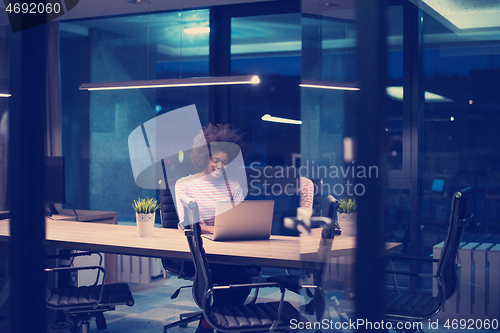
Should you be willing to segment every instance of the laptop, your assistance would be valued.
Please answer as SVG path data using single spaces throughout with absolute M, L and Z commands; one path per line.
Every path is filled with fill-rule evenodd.
M 253 200 L 251 201 L 243 201 L 239 202 L 233 207 L 234 202 L 228 201 L 221 201 L 216 203 L 216 214 L 214 222 L 214 232 L 212 235 L 208 234 L 202 234 L 205 238 L 216 241 L 243 240 L 254 240 L 269 239 L 271 232 L 273 218 L 274 204 L 274 200 Z

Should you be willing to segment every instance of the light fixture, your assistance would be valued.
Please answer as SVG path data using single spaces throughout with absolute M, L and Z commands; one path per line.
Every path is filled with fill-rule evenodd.
M 182 18 L 182 2 L 181 0 L 180 17 L 180 41 L 179 56 L 181 60 L 179 67 L 179 78 L 169 79 L 149 79 L 149 66 L 150 62 L 149 51 L 149 5 L 148 6 L 148 29 L 147 40 L 146 79 L 147 80 L 110 82 L 88 83 L 84 83 L 80 85 L 79 90 L 97 91 L 98 90 L 117 90 L 136 89 L 157 88 L 180 87 L 212 86 L 227 85 L 256 84 L 260 83 L 259 77 L 255 75 L 223 76 L 209 77 L 196 77 L 182 78 L 182 32 L 187 33 L 206 33 L 210 31 L 210 28 L 201 26 L 182 29 L 183 25 Z M 149 0 L 144 0 L 149 3 Z M 132 0 L 139 2 L 138 0 Z
M 498 28 L 500 25 L 499 17 L 500 7 L 500 2 L 493 0 L 476 1 L 438 0 L 409 0 L 439 22 L 449 29 L 455 32 L 464 29 L 487 29 Z
M 302 121 L 298 120 L 286 119 L 288 118 L 275 117 L 268 114 L 265 114 L 261 119 L 265 121 L 281 123 L 290 124 L 302 124 Z
M 424 96 L 425 102 L 431 103 L 448 102 L 453 102 L 453 100 L 437 94 L 426 91 L 425 90 Z M 403 99 L 403 87 L 401 86 L 389 86 L 391 87 L 386 87 L 386 91 L 387 95 L 393 99 L 398 101 L 402 101 Z
M 361 89 L 354 83 L 338 82 L 325 81 L 313 80 L 302 79 L 300 84 L 298 85 L 301 87 L 311 88 L 326 89 L 341 90 L 352 91 L 356 91 Z
M 2 97 L 6 97 L 4 98 L 9 97 L 12 95 L 9 93 L 0 93 L 0 98 Z
M 195 34 L 208 33 L 210 32 L 210 28 L 208 27 L 196 27 L 192 28 L 186 28 L 184 29 L 184 33 L 189 34 Z
M 254 75 L 243 75 L 241 76 L 230 76 L 208 77 L 181 78 L 177 79 L 144 80 L 140 81 L 107 82 L 101 83 L 85 83 L 80 86 L 79 90 L 87 90 L 91 91 L 96 90 L 116 90 L 131 89 L 154 88 L 179 87 L 207 86 L 224 85 L 253 84 L 261 83 L 259 77 Z

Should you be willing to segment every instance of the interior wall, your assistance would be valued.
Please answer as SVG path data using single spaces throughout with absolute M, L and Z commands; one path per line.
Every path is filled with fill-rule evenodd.
M 66 200 L 78 209 L 89 209 L 89 173 L 90 153 L 89 136 L 90 118 L 89 111 L 90 93 L 79 91 L 79 85 L 83 82 L 90 82 L 90 49 L 88 36 L 73 36 L 69 38 L 61 38 L 60 45 L 61 57 L 60 55 L 62 100 L 62 136 L 63 154 L 65 162 Z
M 135 89 L 133 90 L 103 91 L 90 92 L 90 129 L 89 200 L 89 209 L 96 210 L 117 211 L 121 213 L 118 219 L 135 220 L 135 214 L 131 207 L 132 199 L 139 197 L 156 197 L 155 191 L 140 188 L 135 184 L 130 163 L 128 144 L 128 136 L 135 128 L 156 115 L 155 111 L 156 89 Z M 90 53 L 91 59 L 90 78 L 91 82 L 116 81 L 126 81 L 135 80 L 144 76 L 147 71 L 147 65 L 142 46 L 122 45 L 120 36 L 99 29 L 90 29 Z M 114 188 L 113 195 L 103 196 L 110 188 Z

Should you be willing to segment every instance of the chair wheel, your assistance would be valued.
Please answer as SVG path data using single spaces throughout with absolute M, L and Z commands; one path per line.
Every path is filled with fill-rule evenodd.
M 71 317 L 72 325 L 70 329 L 70 332 L 74 333 L 79 332 L 81 327 L 80 328 L 80 323 L 78 319 L 74 317 Z
M 80 331 L 80 326 L 76 325 L 74 325 L 70 328 L 70 332 L 75 333 Z

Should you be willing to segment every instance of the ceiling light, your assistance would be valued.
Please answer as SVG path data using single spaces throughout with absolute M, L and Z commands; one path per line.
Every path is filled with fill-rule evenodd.
M 496 28 L 500 26 L 499 16 L 500 8 L 500 3 L 496 0 L 481 1 L 475 0 L 462 1 L 452 0 L 409 0 L 421 8 L 431 16 L 453 31 L 460 29 L 489 28 Z
M 298 120 L 286 119 L 288 118 L 275 117 L 268 114 L 265 114 L 261 119 L 265 121 L 281 123 L 290 124 L 302 124 L 302 121 Z
M 349 91 L 353 91 L 360 90 L 357 86 L 357 85 L 353 83 L 339 82 L 324 81 L 314 80 L 310 80 L 302 79 L 300 84 L 298 85 L 301 87 L 313 88 L 324 89 L 345 90 Z
M 11 95 L 12 94 L 6 93 L 0 93 L 0 97 L 10 97 Z
M 259 77 L 254 75 L 243 75 L 241 76 L 231 76 L 209 77 L 199 77 L 189 78 L 169 79 L 153 80 L 131 81 L 115 82 L 93 83 L 85 83 L 80 86 L 79 90 L 87 90 L 91 91 L 96 90 L 115 90 L 132 89 L 155 88 L 180 87 L 208 86 L 225 85 L 252 84 L 260 83 Z
M 402 101 L 403 99 L 404 92 L 403 91 L 403 87 L 401 86 L 389 86 L 391 87 L 386 87 L 386 91 L 388 96 L 395 100 Z M 426 91 L 425 90 L 424 99 L 425 97 L 425 102 L 430 102 L 434 103 L 441 102 L 453 102 L 453 100 L 437 94 Z
M 189 34 L 195 34 L 208 33 L 210 32 L 210 28 L 208 27 L 196 27 L 192 28 L 186 28 L 184 29 L 184 33 Z

